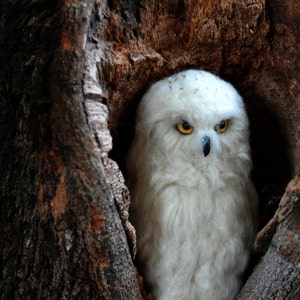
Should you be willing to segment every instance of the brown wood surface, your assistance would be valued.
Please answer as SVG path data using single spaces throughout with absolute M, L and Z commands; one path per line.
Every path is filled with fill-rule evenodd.
M 244 97 L 251 121 L 254 168 L 253 177 L 261 198 L 261 228 L 273 216 L 288 181 L 300 171 L 300 58 L 300 6 L 297 0 L 265 1 L 261 0 L 187 1 L 157 0 L 81 1 L 9 0 L 0 10 L 0 183 L 0 244 L 1 260 L 0 299 L 138 299 L 146 297 L 133 262 L 135 250 L 135 233 L 128 220 L 129 193 L 124 183 L 124 158 L 133 133 L 134 113 L 138 100 L 150 83 L 172 73 L 188 68 L 202 68 L 217 74 L 233 83 Z M 296 299 L 299 295 L 299 222 L 299 204 L 289 195 L 291 212 L 282 222 L 272 220 L 259 245 L 265 254 L 242 291 L 239 299 Z M 298 190 L 289 185 L 288 190 Z

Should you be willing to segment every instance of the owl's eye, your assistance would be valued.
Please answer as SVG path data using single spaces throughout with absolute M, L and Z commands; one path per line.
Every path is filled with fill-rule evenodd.
M 181 121 L 177 123 L 176 124 L 176 129 L 182 134 L 187 135 L 192 133 L 193 131 L 193 127 L 186 121 Z
M 222 120 L 220 123 L 215 126 L 215 131 L 218 133 L 224 133 L 227 129 L 228 128 L 229 120 Z

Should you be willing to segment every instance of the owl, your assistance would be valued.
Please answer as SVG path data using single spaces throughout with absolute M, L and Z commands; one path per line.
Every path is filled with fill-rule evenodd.
M 248 121 L 242 98 L 231 84 L 208 72 L 200 70 L 187 70 L 161 80 L 153 84 L 142 98 L 137 110 L 134 138 L 127 157 L 128 185 L 131 195 L 130 218 L 137 232 L 137 259 L 146 283 L 149 287 L 155 299 L 221 300 L 234 299 L 241 286 L 241 278 L 247 266 L 255 231 L 257 200 L 256 192 L 250 178 L 252 164 L 250 154 Z

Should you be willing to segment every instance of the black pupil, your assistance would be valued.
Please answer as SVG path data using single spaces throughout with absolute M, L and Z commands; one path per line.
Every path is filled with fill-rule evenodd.
M 188 123 L 184 121 L 183 123 L 182 121 L 182 126 L 184 130 L 189 130 L 190 128 L 190 127 L 189 123 Z
M 221 121 L 221 123 L 219 125 L 220 129 L 224 129 L 226 125 L 226 122 L 225 121 Z

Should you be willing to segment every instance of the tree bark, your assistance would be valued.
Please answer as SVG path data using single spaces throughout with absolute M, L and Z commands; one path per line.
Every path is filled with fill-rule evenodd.
M 58 2 L 38 1 L 25 1 L 21 4 L 14 0 L 4 9 L 3 36 L 1 55 L 5 64 L 2 73 L 1 97 L 2 101 L 1 128 L 1 227 L 1 299 L 75 299 L 141 299 L 137 275 L 129 249 L 125 229 L 134 237 L 134 231 L 127 225 L 126 212 L 129 200 L 121 175 L 107 156 L 111 141 L 106 125 L 107 110 L 103 104 L 90 99 L 83 91 L 84 68 L 89 68 L 85 49 L 91 22 L 95 9 L 93 2 L 71 1 Z
M 267 201 L 278 198 L 289 179 L 300 172 L 300 129 L 299 125 L 300 89 L 299 60 L 300 51 L 299 34 L 300 7 L 296 0 L 267 1 L 259 0 L 192 1 L 152 0 L 79 1 L 9 0 L 0 12 L 0 58 L 0 144 L 1 185 L 0 196 L 1 277 L 0 288 L 1 299 L 74 299 L 139 299 L 147 297 L 133 262 L 135 250 L 135 233 L 128 220 L 129 195 L 120 169 L 126 175 L 123 162 L 132 137 L 135 109 L 140 97 L 150 83 L 185 68 L 202 68 L 217 74 L 232 82 L 244 97 L 252 126 L 252 146 L 254 162 L 254 180 L 260 194 L 262 214 L 266 213 Z M 287 282 L 284 274 L 290 270 L 296 274 L 285 288 L 285 295 L 296 295 L 299 288 L 297 259 L 286 260 L 278 249 L 284 249 L 290 259 L 299 252 L 291 244 L 299 246 L 296 218 L 300 214 L 296 203 L 289 218 L 279 224 L 269 249 L 240 295 L 238 299 L 253 299 L 264 289 L 273 291 L 272 298 L 281 300 L 282 290 L 277 288 Z M 266 276 L 275 255 L 278 277 Z M 260 246 L 267 248 L 270 242 L 263 239 Z M 269 214 L 274 214 L 277 201 Z
M 298 175 L 287 186 L 286 191 L 280 202 L 279 207 L 274 216 L 266 226 L 258 235 L 255 245 L 256 249 L 266 253 L 256 267 L 254 272 L 245 285 L 237 298 L 241 300 L 276 299 L 300 299 L 300 230 L 300 221 L 299 217 L 300 207 L 300 175 Z M 265 250 L 269 246 L 268 251 Z

